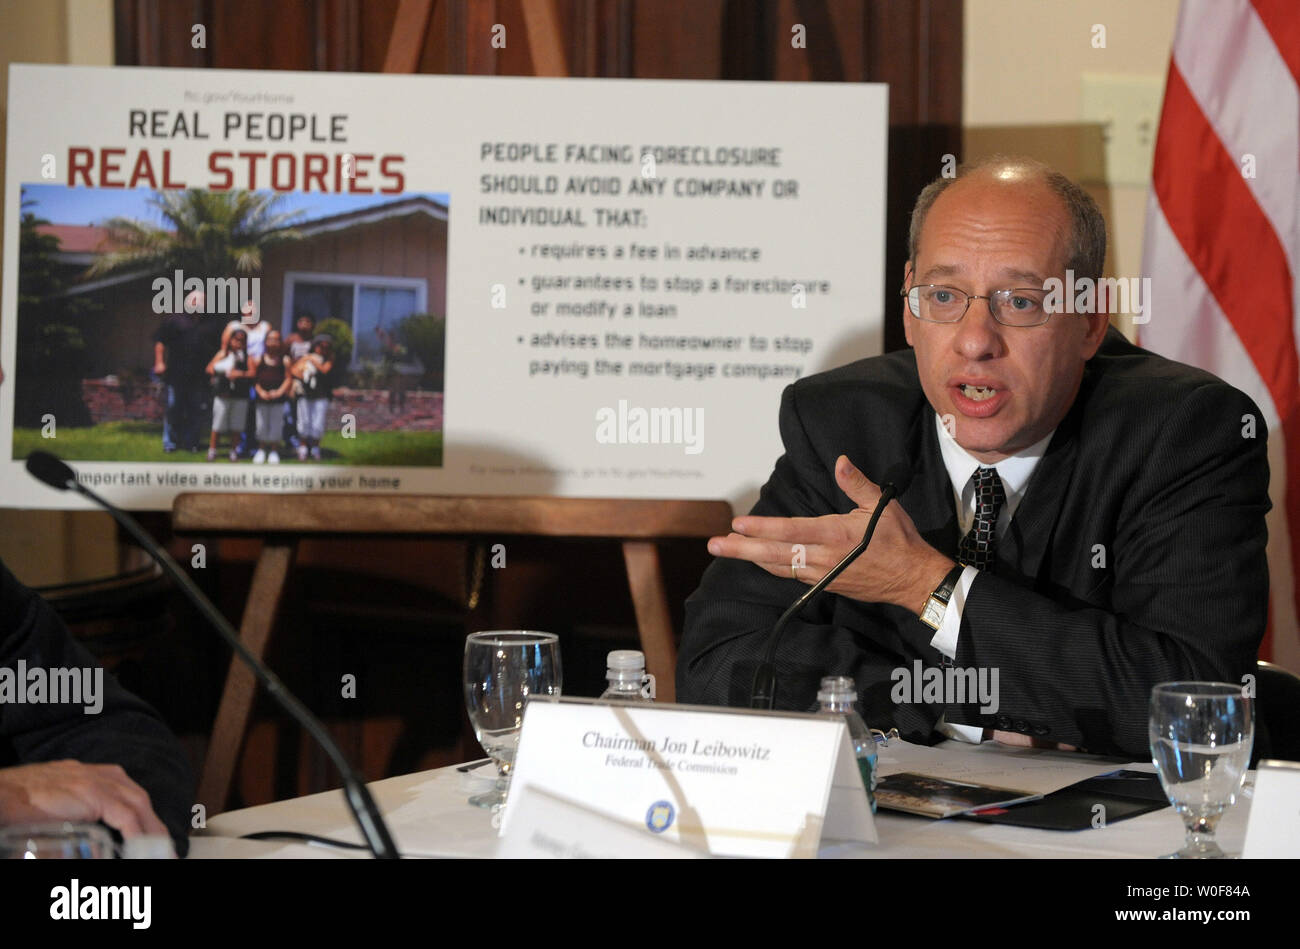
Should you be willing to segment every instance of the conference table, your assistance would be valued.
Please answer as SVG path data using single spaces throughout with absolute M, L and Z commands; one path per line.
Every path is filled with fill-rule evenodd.
M 1051 831 L 958 819 L 936 820 L 880 810 L 875 818 L 880 841 L 874 845 L 822 840 L 820 858 L 1155 858 L 1179 849 L 1184 835 L 1182 822 L 1169 807 L 1135 817 L 1080 831 Z M 466 798 L 487 788 L 495 774 L 491 765 L 465 773 L 452 766 L 380 780 L 369 785 L 402 854 L 409 857 L 492 858 L 501 842 L 489 811 L 470 805 Z M 242 835 L 267 831 L 289 831 L 360 843 L 361 838 L 340 791 L 336 790 L 215 815 L 191 841 L 190 858 L 369 858 L 368 852 L 289 841 L 245 840 Z M 1217 836 L 1224 851 L 1240 854 L 1244 842 L 1254 778 L 1251 771 L 1237 801 L 1221 821 Z M 1016 751 L 987 743 L 979 747 L 988 755 L 1015 755 Z M 1153 771 L 1150 761 L 1114 766 Z

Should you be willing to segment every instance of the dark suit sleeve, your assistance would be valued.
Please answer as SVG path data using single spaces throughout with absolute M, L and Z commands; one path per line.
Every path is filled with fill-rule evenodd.
M 910 741 L 933 743 L 932 727 L 941 710 L 915 706 L 900 708 L 891 702 L 889 670 L 906 663 L 905 655 L 918 655 L 917 646 L 904 644 L 897 630 L 922 626 L 908 610 L 886 605 L 860 603 L 827 594 L 811 604 L 786 627 L 774 662 L 778 681 L 775 707 L 788 710 L 814 711 L 820 678 L 827 675 L 851 675 L 860 687 L 862 715 L 872 727 L 897 727 Z M 754 672 L 767 646 L 769 634 L 778 618 L 808 587 L 803 582 L 774 576 L 748 561 L 718 558 L 707 568 L 700 586 L 686 601 L 684 630 L 677 671 L 678 700 L 689 703 L 747 706 Z M 797 385 L 783 391 L 779 426 L 785 450 L 750 513 L 763 516 L 810 517 L 852 509 L 853 503 L 838 490 L 834 477 L 813 445 L 799 413 Z
M 1265 515 L 1269 508 L 1265 425 L 1257 407 L 1242 393 L 1220 382 L 1197 387 L 1170 412 L 1153 444 L 1146 446 L 1140 471 L 1125 490 L 1110 544 L 1103 535 L 1056 538 L 1057 550 L 1074 548 L 1074 561 L 1101 579 L 1086 601 L 1108 604 L 1106 609 L 1088 607 L 1067 590 L 1031 591 L 996 575 L 982 573 L 973 583 L 963 611 L 955 661 L 958 666 L 998 670 L 1000 708 L 978 720 L 987 727 L 1013 730 L 1095 751 L 1146 757 L 1149 693 L 1155 683 L 1180 680 L 1214 680 L 1240 684 L 1253 667 L 1267 617 L 1268 587 Z M 1248 417 L 1254 420 L 1254 437 L 1249 437 Z
M 116 763 L 149 794 L 154 811 L 169 829 L 180 855 L 187 853 L 194 784 L 190 764 L 177 740 L 149 705 L 127 691 L 105 670 L 102 681 L 102 707 L 97 714 L 87 714 L 84 704 L 30 704 L 0 703 L 0 756 L 7 752 L 13 763 L 24 764 L 70 759 L 93 764 Z M 0 666 L 17 671 L 19 659 L 29 668 L 94 669 L 99 665 L 85 648 L 75 641 L 53 609 L 0 564 Z

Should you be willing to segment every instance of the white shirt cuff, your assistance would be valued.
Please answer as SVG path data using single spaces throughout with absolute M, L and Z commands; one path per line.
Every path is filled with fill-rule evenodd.
M 943 655 L 950 659 L 955 659 L 960 630 L 962 611 L 971 586 L 979 571 L 971 566 L 966 566 L 960 575 L 952 596 L 946 608 L 943 621 L 933 637 L 930 644 Z
M 949 723 L 948 724 L 942 716 L 935 726 L 934 730 L 948 738 L 979 745 L 983 740 L 984 729 L 979 726 L 972 726 Z

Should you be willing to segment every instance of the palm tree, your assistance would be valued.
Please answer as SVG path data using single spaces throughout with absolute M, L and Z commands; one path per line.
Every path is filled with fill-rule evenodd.
M 190 189 L 182 191 L 155 191 L 147 202 L 161 214 L 165 226 L 118 216 L 105 222 L 109 244 L 116 249 L 100 256 L 89 270 L 92 277 L 127 270 L 166 272 L 178 269 L 196 275 L 228 275 L 261 271 L 264 251 L 275 244 L 296 239 L 300 235 L 290 226 L 303 212 L 279 212 L 283 196 L 242 190 L 219 192 Z

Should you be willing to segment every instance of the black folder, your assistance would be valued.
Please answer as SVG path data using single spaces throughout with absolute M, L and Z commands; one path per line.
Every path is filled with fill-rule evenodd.
M 1052 830 L 1082 830 L 1109 824 L 1170 806 L 1157 774 L 1125 769 L 1091 778 L 1046 795 L 1037 800 L 1005 807 L 988 808 L 960 815 L 962 819 Z

